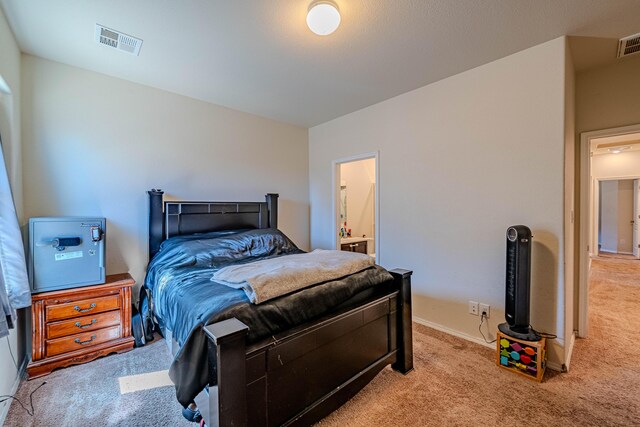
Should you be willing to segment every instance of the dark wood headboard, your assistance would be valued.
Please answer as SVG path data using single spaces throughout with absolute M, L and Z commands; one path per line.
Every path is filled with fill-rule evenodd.
M 171 237 L 190 234 L 233 229 L 277 228 L 278 206 L 278 194 L 270 193 L 265 196 L 266 202 L 219 202 L 205 201 L 201 202 L 187 201 L 177 201 L 163 202 L 163 191 L 159 189 L 148 190 L 149 198 L 149 260 L 158 252 L 161 242 Z

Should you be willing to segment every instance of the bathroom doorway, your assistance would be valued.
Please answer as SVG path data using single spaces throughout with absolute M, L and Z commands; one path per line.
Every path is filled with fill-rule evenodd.
M 334 200 L 335 204 L 334 217 L 334 232 L 336 249 L 361 253 L 370 255 L 379 263 L 378 224 L 378 153 L 371 153 L 334 161 Z

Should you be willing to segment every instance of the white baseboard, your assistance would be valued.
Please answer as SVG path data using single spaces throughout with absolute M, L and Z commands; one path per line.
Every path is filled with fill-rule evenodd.
M 497 345 L 494 343 L 488 343 L 481 339 L 444 326 L 415 316 L 413 316 L 413 321 L 436 330 L 446 333 L 495 350 Z M 547 361 L 547 368 L 560 372 L 565 372 L 567 369 L 565 365 L 551 361 Z M 571 339 L 571 352 L 573 347 L 573 343 L 575 340 L 575 332 Z M 558 339 L 559 343 L 563 344 L 563 341 Z
M 436 330 L 473 342 L 492 349 L 496 348 L 496 343 L 486 343 L 483 339 L 466 334 L 449 328 L 442 325 L 414 316 L 413 317 L 413 321 Z
M 9 395 L 15 395 L 21 382 L 26 378 L 26 369 L 28 362 L 28 358 L 25 358 L 22 363 L 18 371 L 14 382 L 10 390 Z M 3 403 L 4 405 L 0 410 L 0 426 L 3 426 L 5 422 L 7 416 L 13 399 L 9 399 Z

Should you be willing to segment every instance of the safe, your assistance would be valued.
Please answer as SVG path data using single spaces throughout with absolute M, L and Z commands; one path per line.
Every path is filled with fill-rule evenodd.
M 28 267 L 30 284 L 32 293 L 72 288 L 91 285 L 101 284 L 105 283 L 105 244 L 106 222 L 105 218 L 78 217 L 41 217 L 29 219 L 29 240 Z

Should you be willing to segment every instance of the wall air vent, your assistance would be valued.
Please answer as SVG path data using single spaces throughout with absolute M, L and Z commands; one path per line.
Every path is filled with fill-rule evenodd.
M 138 56 L 143 41 L 142 40 L 103 26 L 99 24 L 96 24 L 95 29 L 95 42 L 123 51 Z
M 630 55 L 635 54 L 640 52 L 640 33 L 620 39 L 619 41 L 617 57 L 620 58 Z

